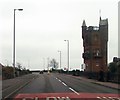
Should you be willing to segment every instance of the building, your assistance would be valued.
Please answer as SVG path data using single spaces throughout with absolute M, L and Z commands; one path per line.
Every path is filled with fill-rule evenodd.
M 2 68 L 4 67 L 0 62 L 0 75 L 2 75 Z
M 87 27 L 86 24 L 85 20 L 83 20 L 82 29 L 82 37 L 83 41 L 84 53 L 82 54 L 83 60 L 84 58 L 85 70 L 87 72 L 99 72 L 101 71 L 106 72 L 107 70 L 107 52 L 108 36 L 108 19 L 106 19 L 102 20 L 100 16 L 99 27 L 95 26 L 91 26 Z
M 2 80 L 2 68 L 4 67 L 0 62 L 0 80 Z

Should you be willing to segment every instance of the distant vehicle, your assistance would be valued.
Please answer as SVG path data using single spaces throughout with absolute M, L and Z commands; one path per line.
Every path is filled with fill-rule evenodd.
M 43 71 L 40 71 L 39 74 L 43 74 Z
M 80 76 L 80 71 L 78 70 L 73 70 L 73 76 Z

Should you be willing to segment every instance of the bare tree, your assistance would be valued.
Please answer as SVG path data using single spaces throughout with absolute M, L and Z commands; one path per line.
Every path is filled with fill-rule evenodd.
M 22 67 L 23 66 L 19 63 L 17 63 L 17 66 L 20 71 Z
M 57 69 L 58 67 L 58 62 L 54 59 L 53 58 L 50 62 L 50 66 L 54 69 Z

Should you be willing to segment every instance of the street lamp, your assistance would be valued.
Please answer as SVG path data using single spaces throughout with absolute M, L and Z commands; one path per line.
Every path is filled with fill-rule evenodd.
M 43 58 L 43 66 L 45 72 L 45 58 Z
M 61 51 L 57 51 L 60 53 L 60 71 L 61 69 Z
M 21 11 L 24 9 L 14 9 L 14 24 L 13 37 L 13 68 L 14 66 L 13 72 L 15 78 L 15 12 L 16 10 Z
M 48 69 L 48 75 L 50 72 L 49 71 L 49 67 L 50 63 L 49 62 L 49 58 L 47 58 L 48 62 L 47 71 Z
M 68 74 L 69 72 L 69 40 L 63 40 L 66 41 L 68 45 L 67 50 L 68 48 Z

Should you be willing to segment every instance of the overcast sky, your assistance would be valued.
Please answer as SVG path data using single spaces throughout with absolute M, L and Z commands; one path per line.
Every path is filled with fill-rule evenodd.
M 70 44 L 70 67 L 71 69 L 76 68 L 80 69 L 80 67 L 83 62 L 82 56 L 83 50 L 83 44 L 81 26 L 84 19 L 85 19 L 87 27 L 88 26 L 99 26 L 99 18 L 101 14 L 102 19 L 104 19 L 108 18 L 109 29 L 108 54 L 108 63 L 111 62 L 114 56 L 118 56 L 118 0 L 0 0 L 0 55 L 0 63 L 12 65 L 12 61 L 13 39 L 13 9 L 18 9 L 22 7 L 23 11 L 16 11 L 16 62 L 22 63 L 21 64 L 25 67 L 31 69 L 44 69 L 43 65 L 47 66 L 47 58 L 51 59 L 54 58 L 59 62 L 59 55 L 58 51 L 59 49 L 62 53 L 62 68 L 67 67 L 67 44 L 68 43 L 63 40 L 69 40 Z M 99 13 L 99 10 L 101 10 L 101 13 Z

